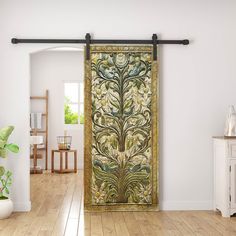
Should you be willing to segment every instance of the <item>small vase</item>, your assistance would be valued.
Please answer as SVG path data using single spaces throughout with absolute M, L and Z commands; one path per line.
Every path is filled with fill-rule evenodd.
M 13 202 L 9 199 L 4 199 L 0 200 L 0 221 L 1 219 L 5 219 L 7 218 L 12 214 L 13 210 Z
M 236 136 L 236 113 L 234 108 L 235 107 L 231 105 L 230 107 L 229 105 L 229 112 L 227 116 L 226 121 L 224 136 L 231 137 L 232 137 Z

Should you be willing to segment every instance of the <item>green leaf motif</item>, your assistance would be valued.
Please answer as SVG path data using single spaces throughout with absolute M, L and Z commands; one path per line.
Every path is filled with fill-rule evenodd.
M 5 158 L 7 157 L 7 154 L 6 149 L 0 149 L 0 157 Z
M 4 175 L 5 171 L 5 168 L 2 166 L 0 166 L 0 177 Z
M 6 149 L 14 153 L 18 153 L 19 152 L 19 148 L 18 145 L 12 143 L 10 144 L 6 144 L 5 147 Z
M 3 149 L 6 143 L 6 141 L 0 139 L 0 149 Z
M 7 141 L 9 137 L 13 131 L 14 130 L 14 126 L 8 126 L 6 127 L 5 127 L 1 129 L 0 130 L 0 139 L 7 142 Z
M 5 189 L 5 193 L 8 194 L 9 194 L 9 191 L 7 187 Z
M 1 129 L 0 130 L 0 157 L 5 158 L 7 157 L 7 150 L 13 152 L 13 153 L 17 153 L 19 152 L 19 148 L 18 145 L 11 143 L 12 144 L 7 144 L 7 141 L 9 137 L 13 131 L 14 130 L 14 126 L 8 126 Z
M 4 167 L 1 166 L 0 169 L 0 199 L 7 199 L 7 196 L 5 196 L 4 197 L 4 192 L 7 195 L 9 194 L 9 187 L 11 186 L 12 182 L 12 177 L 11 179 L 12 174 L 13 173 L 9 171 L 5 171 Z
M 12 172 L 8 171 L 7 170 L 6 175 L 8 178 L 12 176 Z
M 105 53 L 94 53 L 92 60 L 92 128 L 93 135 L 92 156 L 93 175 L 92 186 L 92 204 L 117 203 L 134 203 L 151 204 L 152 189 L 151 184 L 151 140 L 151 58 L 151 54 L 143 52 L 123 52 Z

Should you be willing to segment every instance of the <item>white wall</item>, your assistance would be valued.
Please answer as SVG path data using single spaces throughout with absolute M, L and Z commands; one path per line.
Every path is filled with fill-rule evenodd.
M 236 69 L 235 65 L 236 43 L 236 0 L 201 0 L 197 1 L 189 0 L 175 0 L 117 1 L 104 0 L 98 1 L 53 0 L 49 1 L 23 0 L 19 1 L 7 0 L 1 0 L 0 5 L 0 77 L 1 84 L 0 101 L 0 126 L 11 124 L 17 126 L 12 140 L 18 142 L 22 150 L 17 156 L 9 155 L 8 165 L 14 172 L 15 177 L 12 196 L 17 210 L 23 210 L 30 206 L 29 191 L 29 148 L 29 140 L 27 132 L 29 125 L 29 53 L 53 46 L 52 45 L 30 44 L 13 45 L 9 43 L 11 37 L 27 38 L 81 38 L 89 31 L 97 38 L 108 38 L 149 39 L 153 33 L 157 33 L 161 39 L 177 39 L 188 38 L 192 41 L 189 46 L 173 45 L 160 46 L 160 181 L 160 201 L 162 209 L 212 209 L 213 179 L 212 146 L 211 135 L 222 134 L 227 105 L 236 103 Z
M 51 149 L 57 149 L 57 136 L 64 135 L 64 130 L 67 130 L 67 134 L 72 136 L 72 145 L 71 149 L 77 149 L 78 157 L 78 168 L 83 169 L 83 125 L 72 129 L 64 125 L 64 82 L 69 81 L 78 81 L 83 82 L 84 72 L 84 64 L 83 51 L 78 51 L 68 48 L 58 48 L 59 51 L 45 51 L 32 54 L 31 57 L 31 96 L 40 96 L 44 95 L 46 90 L 49 89 L 49 117 L 48 126 L 49 130 L 48 139 L 48 168 L 51 168 Z M 31 112 L 45 112 L 45 100 L 31 100 Z M 74 158 L 72 152 L 69 156 L 69 168 L 73 168 Z M 55 168 L 59 168 L 59 155 L 55 153 Z M 44 169 L 45 163 L 45 159 L 37 161 Z M 45 156 L 45 152 L 42 152 Z M 44 120 L 42 123 L 45 124 Z

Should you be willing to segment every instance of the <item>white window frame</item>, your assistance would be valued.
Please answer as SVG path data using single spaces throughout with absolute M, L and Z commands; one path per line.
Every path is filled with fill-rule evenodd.
M 83 84 L 84 87 L 84 81 L 80 80 L 73 80 L 71 81 L 63 81 L 63 112 L 63 120 L 64 128 L 69 130 L 74 129 L 83 129 L 84 126 L 85 125 L 80 123 L 81 106 L 82 105 L 84 105 L 84 101 L 80 101 L 80 88 Z M 78 85 L 78 102 L 72 102 L 69 104 L 74 104 L 78 105 L 78 118 L 79 116 L 78 120 L 78 124 L 65 124 L 65 113 L 64 109 L 65 97 L 65 84 L 67 84 L 68 83 L 77 83 Z M 84 111 L 83 112 L 84 114 Z

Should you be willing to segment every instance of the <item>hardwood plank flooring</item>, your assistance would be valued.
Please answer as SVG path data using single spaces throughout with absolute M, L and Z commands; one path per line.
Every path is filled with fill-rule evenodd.
M 236 217 L 226 218 L 222 218 L 219 213 L 211 211 L 177 211 L 143 212 L 113 212 L 91 213 L 84 213 L 83 208 L 83 172 L 80 170 L 78 174 L 55 174 L 45 173 L 41 175 L 31 175 L 31 191 L 32 211 L 27 213 L 13 213 L 9 219 L 4 220 L 0 220 L 0 236 L 52 236 L 78 236 L 135 236 L 178 235 L 182 236 L 197 235 L 209 235 L 213 236 L 224 235 L 236 235 Z

